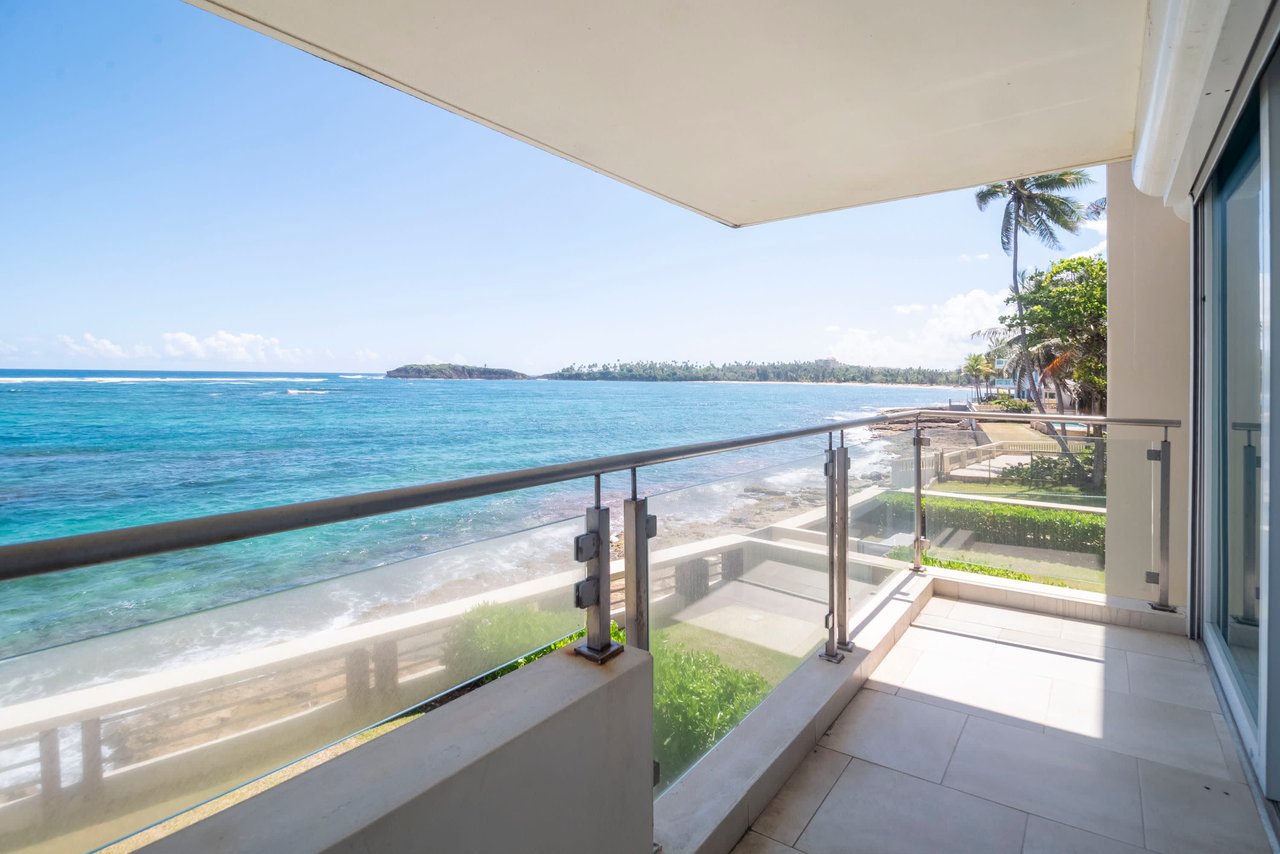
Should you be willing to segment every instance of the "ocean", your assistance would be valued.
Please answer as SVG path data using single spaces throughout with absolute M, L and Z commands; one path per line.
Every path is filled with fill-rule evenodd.
M 463 477 L 630 451 L 789 429 L 856 417 L 890 407 L 926 406 L 966 398 L 967 389 L 936 387 L 783 384 L 389 380 L 377 375 L 292 373 L 94 372 L 0 370 L 0 545 Z M 0 600 L 0 657 L 8 657 L 209 609 L 577 516 L 591 500 L 591 482 L 584 481 L 8 583 Z M 641 492 L 654 494 L 819 454 L 826 439 L 816 438 L 641 470 Z M 885 464 L 884 446 L 864 431 L 849 436 L 855 467 L 864 472 Z M 605 479 L 605 499 L 619 501 L 629 487 L 625 474 Z

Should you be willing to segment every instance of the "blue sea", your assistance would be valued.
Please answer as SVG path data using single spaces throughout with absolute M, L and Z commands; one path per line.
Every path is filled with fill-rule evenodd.
M 856 417 L 885 408 L 933 405 L 967 396 L 964 388 L 785 384 L 391 380 L 374 374 L 90 372 L 2 370 L 0 374 L 0 545 L 477 475 L 609 454 L 788 429 Z M 0 656 L 9 656 L 182 615 L 574 516 L 591 502 L 591 482 L 585 481 L 8 583 L 0 600 Z M 826 446 L 821 437 L 641 470 L 641 491 L 653 494 L 816 453 Z M 861 465 L 874 465 L 883 452 L 868 434 L 851 437 Z M 625 474 L 605 480 L 605 499 L 620 499 L 628 488 Z

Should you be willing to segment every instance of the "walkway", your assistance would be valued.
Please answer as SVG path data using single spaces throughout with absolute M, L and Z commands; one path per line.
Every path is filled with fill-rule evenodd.
M 1271 850 L 1197 645 L 1182 637 L 1085 622 L 935 597 L 738 845 L 734 854 L 946 852 L 1061 854 L 1065 852 L 1230 852 L 1241 854 Z
M 1046 435 L 1031 428 L 1025 424 L 1009 422 L 983 421 L 979 420 L 977 426 L 988 438 L 991 443 L 1000 442 L 1040 442 L 1051 438 Z

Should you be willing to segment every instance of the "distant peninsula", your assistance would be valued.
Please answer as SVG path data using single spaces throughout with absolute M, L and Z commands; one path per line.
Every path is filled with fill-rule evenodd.
M 572 365 L 545 376 L 546 379 L 570 380 L 748 382 L 862 383 L 934 385 L 961 385 L 963 380 L 959 371 L 917 367 L 907 368 L 848 365 L 834 359 L 820 359 L 809 361 L 785 362 L 736 362 L 719 365 L 682 362 L 619 362 L 608 364 Z
M 528 375 L 509 369 L 482 367 L 448 363 L 435 364 L 408 364 L 386 372 L 386 378 L 411 379 L 456 379 L 479 380 L 522 380 L 531 379 Z
M 540 379 L 582 381 L 683 382 L 775 382 L 961 385 L 965 381 L 959 371 L 918 367 L 907 368 L 848 365 L 834 359 L 820 359 L 809 361 L 787 362 L 736 362 L 719 365 L 684 362 L 618 362 L 606 364 L 571 365 L 549 374 L 533 377 L 513 370 L 446 363 L 405 365 L 387 372 L 387 378 L 511 380 Z

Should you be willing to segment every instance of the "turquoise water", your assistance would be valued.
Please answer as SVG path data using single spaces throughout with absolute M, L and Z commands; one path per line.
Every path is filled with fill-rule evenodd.
M 764 384 L 399 381 L 358 375 L 20 371 L 0 371 L 0 545 L 481 474 L 628 451 L 787 429 L 867 414 L 885 407 L 930 405 L 965 396 L 964 389 Z M 11 655 L 208 608 L 576 515 L 591 499 L 589 480 L 536 490 L 8 583 L 0 600 L 0 655 Z M 815 439 L 642 470 L 641 487 L 650 494 L 818 452 L 826 441 Z M 862 465 L 875 465 L 877 445 L 860 435 L 855 453 Z M 625 475 L 605 482 L 606 498 L 618 499 L 627 487 Z

